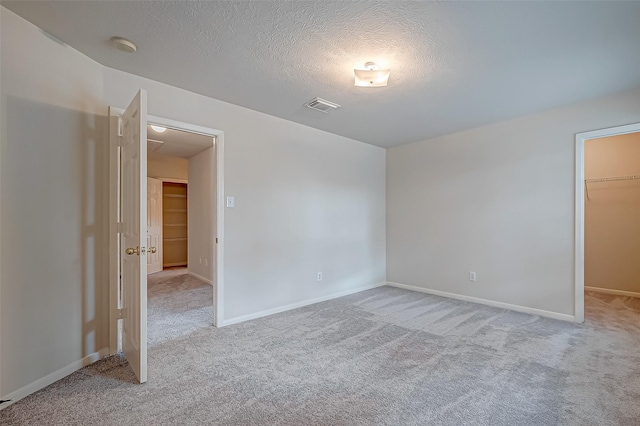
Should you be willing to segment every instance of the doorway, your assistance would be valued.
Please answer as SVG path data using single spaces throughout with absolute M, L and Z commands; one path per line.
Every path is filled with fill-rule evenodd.
M 147 117 L 145 121 L 148 125 L 160 126 L 170 130 L 180 131 L 207 137 L 210 141 L 210 161 L 214 166 L 213 171 L 200 187 L 200 191 L 208 191 L 209 197 L 208 205 L 210 214 L 201 215 L 201 219 L 209 224 L 208 227 L 200 227 L 198 234 L 200 241 L 209 246 L 210 256 L 202 256 L 202 264 L 210 269 L 210 283 L 213 289 L 213 317 L 211 321 L 215 327 L 222 325 L 223 312 L 222 308 L 223 292 L 223 251 L 224 237 L 223 233 L 224 215 L 222 200 L 224 191 L 223 171 L 224 159 L 224 133 L 218 130 L 160 117 L 146 115 L 146 110 L 143 115 Z M 122 134 L 120 117 L 125 110 L 110 107 L 109 111 L 110 121 L 110 204 L 110 307 L 110 351 L 113 355 L 119 351 L 118 338 L 120 330 L 119 318 L 126 309 L 119 309 L 120 296 L 122 292 L 120 269 L 120 234 L 122 226 L 119 222 L 119 203 L 122 186 L 119 171 L 122 166 L 120 155 Z M 196 260 L 188 259 L 188 264 L 199 266 L 201 257 L 199 255 Z M 143 90 L 143 104 L 146 104 L 146 93 Z M 202 213 L 203 208 L 191 209 Z M 200 275 L 196 269 L 192 275 Z M 192 184 L 188 191 L 193 192 Z
M 640 239 L 633 236 L 640 232 L 640 151 L 636 143 L 640 143 L 640 123 L 576 134 L 576 159 L 575 268 L 575 312 L 576 322 L 585 322 L 585 290 L 589 291 L 589 297 L 594 294 L 606 294 L 616 296 L 640 296 L 640 284 L 634 271 L 637 267 L 637 253 L 640 248 Z
M 211 326 L 213 314 L 213 275 L 215 271 L 214 246 L 212 239 L 205 236 L 213 234 L 212 219 L 215 215 L 215 191 L 211 183 L 215 178 L 215 139 L 209 136 L 154 125 L 147 125 L 147 247 L 155 249 L 147 252 L 147 340 L 149 348 L 187 335 L 199 329 Z

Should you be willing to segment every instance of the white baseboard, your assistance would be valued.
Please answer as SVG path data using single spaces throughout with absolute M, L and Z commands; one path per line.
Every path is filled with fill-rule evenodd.
M 11 400 L 1 405 L 0 410 L 5 408 L 33 393 L 38 391 L 48 386 L 82 368 L 97 361 L 106 356 L 109 355 L 109 348 L 104 348 L 99 351 L 91 354 L 62 368 L 19 389 L 7 395 L 0 398 L 3 400 Z
M 386 285 L 386 282 L 370 285 L 325 296 L 300 302 L 275 308 L 262 311 L 252 314 L 245 315 L 233 318 L 223 321 L 222 327 L 243 322 L 271 315 L 298 308 L 337 298 L 353 294 Z
M 484 299 L 447 292 L 408 285 L 392 282 L 387 282 L 388 287 L 389 286 L 440 296 L 464 301 L 502 308 L 524 313 L 536 315 L 569 322 L 575 322 L 575 316 L 573 315 L 564 314 L 533 308 L 496 301 Z
M 190 275 L 196 278 L 213 286 L 214 285 L 213 281 L 202 276 L 191 271 L 187 271 L 188 275 Z
M 585 286 L 585 291 L 589 291 L 594 292 L 614 295 L 621 296 L 640 298 L 640 292 L 634 292 L 603 288 L 595 287 Z

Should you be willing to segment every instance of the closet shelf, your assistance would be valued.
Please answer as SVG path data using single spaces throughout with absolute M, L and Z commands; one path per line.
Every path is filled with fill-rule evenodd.
M 166 209 L 162 211 L 167 212 L 173 213 L 176 212 L 187 212 L 187 210 L 185 209 Z
M 587 200 L 590 200 L 589 193 L 588 183 L 597 183 L 617 181 L 636 180 L 640 180 L 640 175 L 631 175 L 629 176 L 619 176 L 599 178 L 586 179 L 584 180 L 586 196 Z
M 162 240 L 166 242 L 177 241 L 185 241 L 188 239 L 185 237 L 181 237 L 183 238 L 166 238 Z
M 162 226 L 169 227 L 185 227 L 187 226 L 186 222 L 185 224 L 165 224 Z
M 168 194 L 166 193 L 162 196 L 169 198 L 186 198 L 187 196 L 188 195 L 182 194 Z

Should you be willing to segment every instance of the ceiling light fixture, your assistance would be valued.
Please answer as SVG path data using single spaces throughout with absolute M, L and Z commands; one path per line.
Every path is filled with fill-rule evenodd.
M 122 37 L 112 37 L 111 40 L 113 46 L 120 50 L 128 53 L 132 53 L 136 52 L 137 48 L 135 44 L 131 41 Z
M 160 133 L 162 133 L 166 131 L 167 130 L 166 128 L 161 126 L 152 125 L 150 126 L 155 132 Z
M 390 69 L 383 70 L 379 70 L 376 64 L 372 62 L 367 62 L 365 65 L 365 69 L 354 69 L 355 81 L 355 86 L 364 87 L 383 87 L 387 86 L 390 73 Z

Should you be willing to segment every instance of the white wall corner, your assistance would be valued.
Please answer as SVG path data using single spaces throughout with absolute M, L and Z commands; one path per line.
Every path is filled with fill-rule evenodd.
M 214 285 L 214 283 L 213 281 L 202 276 L 190 270 L 188 270 L 187 273 L 192 276 L 212 286 Z

